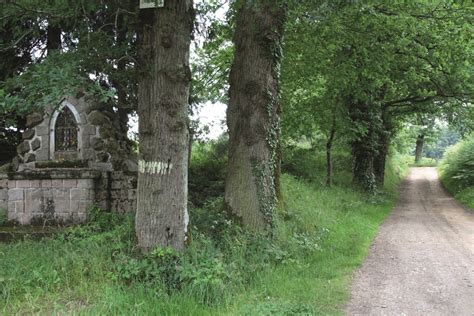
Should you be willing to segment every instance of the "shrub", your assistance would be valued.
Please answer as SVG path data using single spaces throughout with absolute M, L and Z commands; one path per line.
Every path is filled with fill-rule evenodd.
M 206 143 L 198 143 L 194 146 L 191 160 L 189 168 L 188 182 L 189 194 L 189 201 L 192 207 L 201 207 L 210 199 L 214 199 L 224 194 L 224 185 L 226 173 L 228 140 L 222 137 L 217 140 Z
M 326 183 L 326 153 L 324 149 L 314 147 L 312 148 L 305 148 L 290 146 L 283 148 L 282 168 L 282 172 L 290 174 L 298 178 L 317 183 L 322 184 Z M 349 150 L 343 146 L 338 146 L 333 149 L 333 161 L 334 175 L 333 181 L 335 185 L 346 185 L 351 183 L 346 180 L 352 178 L 351 173 L 352 164 Z
M 439 167 L 442 182 L 447 189 L 451 193 L 462 203 L 473 209 L 474 209 L 474 137 L 472 136 L 451 147 L 446 151 Z
M 472 136 L 451 147 L 446 151 L 440 165 L 441 176 L 448 189 L 454 193 L 458 192 L 463 189 L 474 185 L 474 136 Z

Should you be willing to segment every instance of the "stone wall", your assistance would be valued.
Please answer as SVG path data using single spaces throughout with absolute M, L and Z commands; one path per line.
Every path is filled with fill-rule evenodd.
M 9 221 L 24 225 L 30 224 L 37 225 L 52 224 L 54 223 L 63 224 L 83 222 L 86 218 L 86 211 L 94 204 L 95 198 L 94 184 L 96 179 L 101 176 L 99 172 L 91 170 L 51 170 L 45 171 L 24 173 L 20 172 L 10 174 L 0 180 L 3 200 L 0 205 L 6 206 Z
M 115 211 L 121 213 L 136 211 L 136 174 L 120 172 L 104 172 L 88 169 L 46 169 L 23 172 L 17 172 L 6 175 L 0 175 L 0 209 L 7 209 L 8 221 L 22 225 L 67 224 L 85 222 L 88 209 L 96 205 L 105 210 Z
M 110 191 L 111 203 L 110 208 L 112 211 L 116 211 L 120 213 L 132 212 L 136 212 L 137 202 L 137 173 L 119 172 L 112 172 L 111 177 L 112 182 L 110 187 Z
M 101 178 L 96 183 L 96 197 L 98 206 L 102 209 L 109 210 L 120 213 L 135 212 L 137 205 L 136 195 L 137 181 L 137 173 L 118 171 L 112 172 L 103 172 Z
M 8 208 L 8 181 L 9 183 L 7 176 L 5 175 L 0 174 L 0 211 L 6 211 Z

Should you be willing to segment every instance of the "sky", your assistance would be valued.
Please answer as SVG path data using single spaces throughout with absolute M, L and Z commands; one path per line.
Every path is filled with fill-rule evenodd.
M 226 110 L 227 106 L 222 103 L 212 103 L 208 102 L 203 105 L 199 112 L 195 117 L 199 118 L 201 125 L 208 125 L 210 130 L 209 134 L 206 136 L 210 139 L 217 139 L 227 128 L 225 124 L 226 114 Z
M 208 102 L 208 103 L 203 104 L 199 111 L 196 115 L 192 116 L 193 119 L 199 119 L 201 126 L 208 125 L 209 129 L 209 134 L 206 135 L 206 138 L 211 139 L 217 139 L 221 134 L 225 132 L 227 128 L 225 123 L 226 113 L 226 105 L 222 103 L 212 103 Z M 130 128 L 129 132 L 132 134 L 138 134 L 138 119 L 136 115 L 131 116 L 129 122 Z

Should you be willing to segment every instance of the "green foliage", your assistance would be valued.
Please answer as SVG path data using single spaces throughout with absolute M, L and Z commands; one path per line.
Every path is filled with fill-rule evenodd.
M 303 1 L 296 4 L 292 3 L 285 36 L 285 56 L 282 67 L 282 96 L 286 107 L 282 115 L 283 138 L 298 142 L 303 137 L 310 139 L 319 134 L 328 135 L 330 130 L 335 130 L 338 137 L 352 144 L 354 159 L 361 155 L 364 159 L 355 159 L 354 178 L 369 190 L 373 187 L 373 176 L 370 167 L 372 158 L 380 148 L 380 134 L 387 133 L 389 138 L 403 127 L 402 123 L 415 114 L 431 115 L 431 119 L 443 118 L 462 130 L 468 130 L 472 124 L 472 101 L 474 88 L 472 77 L 473 43 L 472 39 L 473 29 L 470 20 L 474 8 L 466 3 L 451 2 L 433 3 L 424 1 L 404 2 L 382 1 L 376 2 L 350 2 Z M 359 163 L 367 159 L 367 164 Z
M 458 142 L 460 138 L 460 134 L 450 126 L 446 124 L 446 122 L 441 121 L 436 123 L 436 126 L 429 132 L 425 134 L 423 149 L 424 156 L 431 159 L 437 160 L 441 159 L 445 150 L 450 146 Z M 408 123 L 404 123 L 392 141 L 392 144 L 396 150 L 402 154 L 409 155 L 413 155 L 415 151 L 417 137 L 420 133 L 422 127 Z
M 324 149 L 324 140 L 320 140 L 318 145 L 318 141 L 314 141 L 315 147 L 306 148 L 299 146 L 287 146 L 283 148 L 282 171 L 294 176 L 319 185 L 324 185 L 326 180 L 326 155 Z M 349 148 L 343 144 L 338 144 L 334 149 L 334 183 L 339 186 L 351 186 L 351 160 Z
M 80 72 L 80 67 L 74 54 L 56 54 L 46 59 L 43 63 L 33 65 L 20 75 L 6 80 L 3 86 L 5 90 L 3 94 L 0 93 L 0 110 L 3 115 L 11 113 L 15 113 L 23 116 L 32 111 L 40 111 L 46 106 L 59 103 L 61 99 L 68 95 L 74 95 L 86 93 L 89 96 L 95 96 L 98 101 L 104 102 L 113 96 L 112 91 L 108 91 L 87 79 L 85 74 Z
M 465 204 L 473 208 L 474 204 L 473 194 L 474 182 L 474 137 L 470 136 L 457 144 L 449 148 L 445 153 L 439 167 L 442 181 L 448 190 L 458 198 Z
M 195 103 L 208 101 L 215 102 L 227 102 L 228 79 L 234 54 L 234 50 L 232 39 L 234 28 L 234 23 L 233 10 L 223 10 L 226 5 L 226 0 L 213 0 L 209 1 L 201 1 L 196 4 L 197 16 L 197 32 L 202 36 L 201 43 L 196 43 L 195 57 L 191 62 L 193 76 L 191 94 Z
M 455 195 L 456 199 L 471 209 L 474 209 L 474 188 L 472 185 L 471 187 L 467 187 L 460 191 Z
M 433 141 L 429 142 L 425 145 L 424 151 L 426 157 L 438 160 L 442 158 L 445 151 L 448 147 L 457 143 L 460 139 L 460 134 L 453 130 L 448 127 L 445 127 L 440 130 L 438 137 Z
M 406 156 L 402 155 L 395 150 L 391 150 L 389 155 L 387 165 L 386 163 L 385 178 L 384 189 L 389 192 L 395 192 L 401 179 L 405 177 L 409 168 L 409 164 L 414 160 L 411 156 L 408 160 Z
M 238 221 L 227 213 L 225 206 L 223 197 L 221 196 L 216 198 L 211 198 L 206 201 L 202 207 L 195 207 L 190 210 L 191 236 L 193 236 L 194 232 L 208 236 L 217 243 L 224 233 L 227 230 Z
M 189 195 L 189 201 L 193 207 L 202 207 L 207 200 L 223 195 L 224 191 L 224 184 L 226 173 L 227 160 L 228 142 L 227 138 L 222 137 L 217 140 L 214 140 L 204 143 L 197 142 L 193 147 L 189 171 L 188 181 Z
M 49 293 L 66 291 L 86 278 L 98 283 L 107 281 L 106 271 L 113 265 L 112 254 L 117 251 L 121 251 L 129 247 L 131 243 L 131 230 L 130 221 L 125 219 L 120 220 L 121 225 L 108 225 L 107 230 L 102 230 L 102 224 L 118 223 L 117 215 L 102 213 L 106 218 L 99 221 L 72 228 L 68 231 L 55 237 L 37 241 L 26 239 L 22 241 L 6 245 L 0 244 L 0 251 L 2 255 L 0 259 L 0 300 L 6 304 L 2 304 L 3 312 L 10 312 L 11 304 L 19 298 L 38 298 Z M 93 214 L 98 214 L 99 210 L 94 210 Z M 97 219 L 99 215 L 91 215 Z M 4 255 L 6 251 L 9 255 Z
M 418 162 L 414 162 L 410 164 L 411 166 L 420 167 L 434 167 L 438 164 L 436 160 L 431 158 L 424 157 Z M 410 156 L 413 162 L 415 159 L 414 157 Z
M 78 1 L 56 0 L 48 1 L 26 0 L 3 3 L 2 8 L 0 51 L 4 71 L 0 77 L 0 114 L 9 120 L 5 122 L 0 121 L 0 128 L 14 126 L 22 129 L 20 117 L 33 110 L 40 110 L 46 105 L 55 105 L 67 95 L 75 96 L 79 94 L 94 95 L 99 102 L 107 101 L 110 105 L 129 112 L 134 108 L 136 81 L 134 66 L 135 61 L 136 21 L 138 6 L 134 1 Z M 49 33 L 53 28 L 60 37 L 60 48 L 47 46 L 53 32 Z

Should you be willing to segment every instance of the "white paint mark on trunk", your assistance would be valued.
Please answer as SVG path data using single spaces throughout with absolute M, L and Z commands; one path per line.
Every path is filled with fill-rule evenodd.
M 143 160 L 139 160 L 138 167 L 140 173 L 154 174 L 163 175 L 169 175 L 171 172 L 172 167 L 173 169 L 173 164 L 169 162 L 164 162 L 152 161 L 148 162 Z
M 188 232 L 189 215 L 187 209 L 185 209 L 184 212 L 184 229 L 185 237 L 185 241 L 187 240 L 188 236 L 187 232 Z

